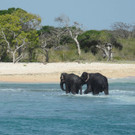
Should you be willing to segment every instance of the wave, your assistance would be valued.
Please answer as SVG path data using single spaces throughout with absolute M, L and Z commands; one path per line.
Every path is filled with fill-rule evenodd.
M 34 89 L 30 88 L 32 89 L 26 88 L 0 88 L 0 91 L 5 91 L 20 92 L 24 91 L 33 92 L 60 92 L 61 94 L 61 92 L 65 94 L 66 95 L 70 96 L 74 94 L 69 93 L 71 94 L 67 94 L 59 88 L 53 88 L 49 89 L 51 88 L 43 89 Z M 109 90 L 109 95 L 135 95 L 135 90 L 123 90 L 125 89 L 121 90 L 119 89 L 115 89 L 113 90 Z M 79 95 L 81 94 L 77 94 L 74 96 L 87 96 L 91 97 L 94 95 L 91 93 L 87 93 L 89 94 L 85 94 Z M 100 97 L 104 96 L 104 92 L 100 93 L 98 94 L 100 95 L 95 95 L 93 96 L 97 97 L 95 96 Z M 84 90 L 81 91 L 84 93 Z M 106 98 L 106 95 L 105 96 Z
M 104 93 L 100 93 L 99 95 L 93 95 L 92 93 L 86 94 L 81 94 L 83 95 L 78 94 L 72 95 L 74 94 L 68 94 L 62 93 L 61 96 L 66 96 L 70 98 L 74 98 L 72 97 L 76 98 L 89 99 L 93 100 L 91 101 L 93 102 L 100 103 L 115 104 L 129 105 L 133 104 L 131 105 L 135 105 L 135 91 L 127 90 L 121 90 L 115 89 L 117 90 L 110 90 L 109 95 L 105 95 Z
M 135 77 L 128 77 L 124 78 L 114 78 L 108 79 L 109 83 L 135 83 Z
M 7 92 L 5 91 L 9 92 L 7 91 L 16 92 L 56 92 L 61 90 L 59 89 L 28 89 L 16 88 L 17 89 L 9 88 L 2 88 L 4 89 L 0 89 L 1 93 L 2 91 Z
M 133 90 L 121 90 L 117 89 L 115 90 L 110 90 L 110 99 L 112 99 L 117 105 L 117 103 L 120 104 L 135 104 L 135 91 Z
M 128 95 L 129 94 L 135 94 L 135 91 L 131 90 L 121 90 L 118 89 L 114 90 L 110 90 L 109 93 L 114 95 L 115 94 L 120 94 L 118 95 L 124 94 Z
M 118 87 L 120 88 L 116 89 L 115 89 L 114 85 L 109 91 L 109 95 L 105 95 L 104 92 L 103 92 L 98 95 L 93 95 L 92 93 L 86 94 L 81 94 L 83 95 L 77 94 L 75 95 L 71 94 L 67 94 L 63 91 L 57 86 L 52 88 L 50 86 L 47 88 L 43 86 L 44 87 L 39 87 L 39 86 L 34 88 L 33 86 L 33 89 L 30 85 L 30 87 L 20 87 L 22 86 L 18 87 L 18 85 L 15 89 L 15 87 L 11 87 L 5 88 L 7 87 L 2 87 L 0 88 L 0 92 L 40 92 L 44 94 L 44 96 L 66 96 L 70 98 L 76 98 L 91 99 L 96 101 L 97 102 L 104 102 L 104 98 L 109 104 L 135 104 L 135 90 L 134 88 L 130 89 L 129 89 L 122 87 L 122 90 L 119 85 Z M 84 93 L 84 88 L 83 91 Z
M 124 104 L 124 105 L 128 104 L 132 105 L 130 104 L 135 105 L 135 96 L 130 96 L 126 95 L 128 96 L 124 95 L 117 95 L 109 97 L 115 102 L 112 102 L 112 104 Z
M 2 88 L 4 89 L 0 89 L 0 91 L 2 91 L 7 92 L 5 91 L 9 92 L 7 91 L 15 92 L 19 92 L 24 91 L 22 89 L 18 89 L 6 88 Z

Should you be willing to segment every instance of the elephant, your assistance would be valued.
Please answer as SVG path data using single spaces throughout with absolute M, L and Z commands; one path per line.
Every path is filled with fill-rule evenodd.
M 107 95 L 109 94 L 108 87 L 108 79 L 106 77 L 99 73 L 91 73 L 83 72 L 81 76 L 81 78 L 83 82 L 83 84 L 87 84 L 87 88 L 84 92 L 84 94 L 89 94 L 87 93 L 92 92 L 93 95 L 99 94 L 99 92 L 103 92 L 104 90 L 104 94 Z
M 80 89 L 80 94 L 82 94 L 82 81 L 80 77 L 72 73 L 72 74 L 65 73 L 61 73 L 60 80 L 60 86 L 63 91 L 66 91 L 66 94 L 71 92 L 73 94 L 78 94 Z M 65 88 L 64 90 L 63 84 L 65 84 Z

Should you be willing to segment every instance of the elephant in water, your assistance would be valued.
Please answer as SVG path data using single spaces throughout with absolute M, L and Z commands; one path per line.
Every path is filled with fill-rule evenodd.
M 80 94 L 82 94 L 82 81 L 80 77 L 74 74 L 62 73 L 60 77 L 60 86 L 63 91 L 66 91 L 66 94 L 71 92 L 73 94 L 78 94 L 80 89 Z M 63 86 L 63 85 L 65 84 L 65 90 Z
M 109 94 L 108 89 L 108 81 L 106 77 L 99 73 L 91 73 L 83 72 L 81 76 L 81 78 L 83 82 L 83 84 L 87 84 L 87 88 L 84 92 L 84 94 L 88 94 L 90 92 L 94 93 L 92 94 L 95 95 L 100 93 L 98 92 L 103 92 L 104 90 L 105 95 L 108 95 Z

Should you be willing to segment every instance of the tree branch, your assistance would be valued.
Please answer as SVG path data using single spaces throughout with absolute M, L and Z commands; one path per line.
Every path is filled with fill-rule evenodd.
M 12 51 L 10 45 L 10 43 L 9 43 L 3 30 L 1 31 L 2 33 L 2 35 L 4 39 L 8 46 L 8 48 L 11 52 Z

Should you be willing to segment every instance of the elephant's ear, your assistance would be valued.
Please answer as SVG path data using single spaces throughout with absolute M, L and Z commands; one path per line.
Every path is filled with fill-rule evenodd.
M 62 73 L 61 76 L 61 80 L 65 80 L 65 73 Z
M 65 79 L 64 78 L 63 74 L 61 74 L 61 80 Z

